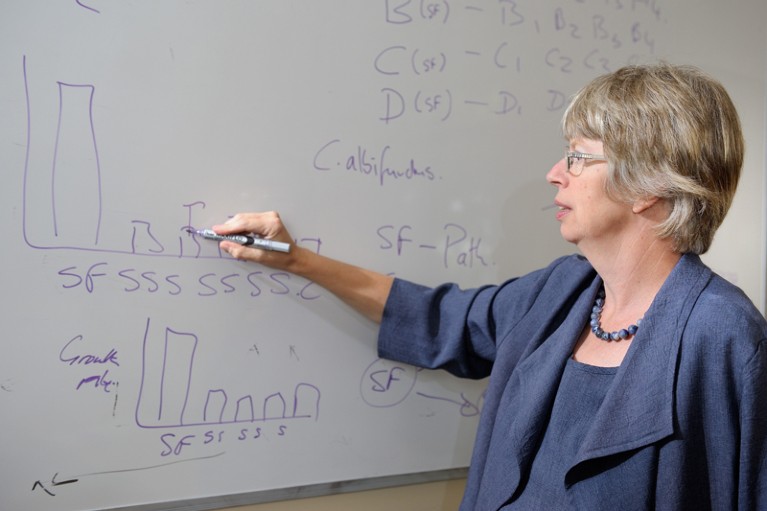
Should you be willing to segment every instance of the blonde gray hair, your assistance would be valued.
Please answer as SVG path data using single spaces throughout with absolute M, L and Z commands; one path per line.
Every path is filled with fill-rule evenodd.
M 606 189 L 609 197 L 630 202 L 641 198 L 658 197 L 667 203 L 669 211 L 667 219 L 658 226 L 658 236 L 672 239 L 673 250 L 701 254 L 707 251 L 732 202 L 742 167 L 744 147 L 739 118 L 731 99 L 722 85 L 695 67 L 662 64 L 625 67 L 596 79 L 576 94 L 566 111 L 562 121 L 565 138 L 569 140 L 584 138 L 602 141 L 609 168 Z

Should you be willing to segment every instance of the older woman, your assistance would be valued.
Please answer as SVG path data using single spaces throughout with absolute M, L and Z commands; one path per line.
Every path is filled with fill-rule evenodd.
M 701 260 L 733 199 L 742 163 L 743 143 L 736 110 L 723 87 L 694 68 L 663 65 L 627 67 L 593 81 L 577 94 L 564 115 L 565 155 L 545 176 L 557 191 L 555 199 L 561 234 L 584 254 L 560 258 L 545 268 L 497 286 L 462 291 L 453 285 L 428 288 L 335 261 L 295 246 L 289 254 L 276 254 L 222 241 L 221 247 L 235 257 L 291 271 L 319 283 L 374 321 L 380 321 L 379 350 L 382 356 L 471 378 L 490 377 L 462 509 L 706 510 L 767 509 L 767 352 L 767 322 L 740 290 L 710 271 Z M 276 213 L 240 214 L 214 229 L 220 233 L 250 232 L 289 243 L 291 239 Z

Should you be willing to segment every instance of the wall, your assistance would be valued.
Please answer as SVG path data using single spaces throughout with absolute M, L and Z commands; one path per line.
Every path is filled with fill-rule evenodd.
M 403 486 L 394 488 L 373 490 L 368 491 L 303 499 L 229 508 L 221 511 L 291 511 L 303 510 L 322 511 L 356 511 L 363 509 L 370 511 L 389 511 L 393 509 L 400 511 L 450 511 L 458 509 L 465 485 L 465 479 Z

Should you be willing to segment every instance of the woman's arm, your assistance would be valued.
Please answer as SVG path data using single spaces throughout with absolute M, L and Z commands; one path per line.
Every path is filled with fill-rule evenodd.
M 285 242 L 291 244 L 290 253 L 285 253 L 262 250 L 226 241 L 220 242 L 220 247 L 234 258 L 251 261 L 273 268 L 284 270 L 308 279 L 328 290 L 350 306 L 371 320 L 380 324 L 385 306 L 394 278 L 326 257 L 296 245 L 276 212 L 265 213 L 239 213 L 223 224 L 213 226 L 213 230 L 219 234 L 252 233 L 267 239 Z

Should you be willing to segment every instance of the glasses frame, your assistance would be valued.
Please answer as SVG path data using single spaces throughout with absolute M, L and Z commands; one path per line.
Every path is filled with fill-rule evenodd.
M 576 177 L 581 175 L 585 166 L 585 160 L 596 161 L 607 161 L 606 157 L 603 155 L 580 152 L 581 151 L 571 151 L 566 145 L 565 150 L 565 157 L 567 172 Z M 578 160 L 582 162 L 578 171 L 573 169 L 578 166 Z

